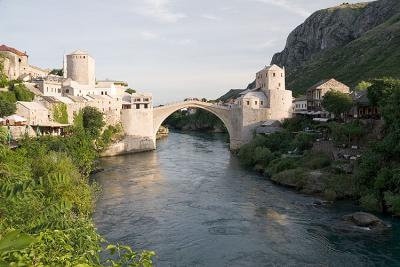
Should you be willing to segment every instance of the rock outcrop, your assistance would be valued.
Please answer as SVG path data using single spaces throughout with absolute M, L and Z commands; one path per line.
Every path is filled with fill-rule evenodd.
M 387 225 L 381 220 L 377 217 L 369 213 L 363 212 L 355 212 L 355 213 L 348 215 L 344 216 L 343 219 L 344 221 L 359 227 L 365 227 L 371 230 L 385 230 L 389 228 L 389 226 Z
M 318 11 L 313 14 L 302 24 L 295 29 L 288 37 L 286 46 L 283 51 L 274 55 L 271 64 L 275 64 L 286 67 L 290 69 L 298 67 L 320 52 L 343 46 L 360 37 L 366 32 L 384 22 L 395 14 L 396 10 L 392 7 L 398 4 L 399 0 L 382 0 L 369 3 L 349 4 L 343 4 L 339 6 Z
M 390 56 L 396 59 L 400 55 L 397 51 L 400 32 L 400 0 L 379 0 L 371 2 L 355 4 L 343 4 L 339 6 L 318 11 L 314 13 L 302 24 L 295 29 L 289 36 L 285 47 L 283 51 L 274 55 L 271 63 L 286 67 L 288 88 L 293 90 L 297 93 L 304 93 L 305 89 L 320 80 L 334 77 L 350 85 L 355 85 L 359 80 L 384 76 L 400 77 L 400 68 L 394 66 L 395 60 L 390 60 Z M 249 84 L 250 89 L 255 84 Z

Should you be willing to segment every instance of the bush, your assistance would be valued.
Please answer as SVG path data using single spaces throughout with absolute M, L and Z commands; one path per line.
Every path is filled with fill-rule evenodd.
M 361 197 L 360 200 L 359 200 L 362 207 L 370 211 L 379 211 L 381 210 L 380 206 L 380 202 L 376 196 L 374 194 L 370 193 Z
M 322 153 L 308 153 L 308 154 L 304 156 L 304 157 L 301 161 L 303 166 L 312 170 L 321 169 L 330 166 L 331 162 L 331 160 L 326 154 Z
M 298 189 L 302 189 L 306 183 L 306 179 L 307 171 L 302 168 L 295 168 L 297 169 L 292 169 L 283 171 L 272 176 L 271 179 L 272 180 L 277 183 L 280 184 L 297 188 Z
M 5 117 L 10 115 L 15 114 L 16 110 L 16 104 L 5 100 L 0 99 L 0 117 Z
M 385 192 L 384 197 L 385 200 L 390 212 L 398 216 L 400 215 L 400 194 L 395 194 L 391 192 Z
M 273 155 L 269 149 L 264 147 L 257 147 L 254 152 L 253 159 L 253 160 L 255 164 L 259 164 L 263 166 L 268 166 L 269 162 L 273 159 Z
M 53 112 L 53 119 L 57 122 L 63 124 L 68 124 L 68 118 L 67 105 L 63 103 L 58 103 L 60 104 L 54 105 Z
M 311 149 L 315 140 L 315 135 L 307 133 L 301 133 L 297 134 L 293 142 L 293 146 L 294 146 L 301 152 Z
M 283 171 L 294 169 L 298 167 L 298 159 L 288 158 L 280 158 L 273 160 L 270 164 L 267 169 L 268 173 L 273 174 L 279 173 Z
M 105 124 L 103 120 L 103 114 L 97 109 L 93 107 L 84 107 L 82 111 L 82 123 L 83 127 L 92 139 L 97 139 L 100 135 L 100 133 Z

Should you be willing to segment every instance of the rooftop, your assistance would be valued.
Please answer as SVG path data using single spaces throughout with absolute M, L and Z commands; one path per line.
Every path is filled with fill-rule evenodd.
M 24 52 L 22 52 L 16 49 L 5 45 L 1 45 L 0 47 L 0 51 L 10 52 L 15 54 L 19 56 L 29 56 Z
M 17 103 L 22 105 L 27 108 L 31 110 L 38 110 L 47 111 L 47 108 L 41 104 L 37 102 L 30 102 L 22 101 L 18 101 Z

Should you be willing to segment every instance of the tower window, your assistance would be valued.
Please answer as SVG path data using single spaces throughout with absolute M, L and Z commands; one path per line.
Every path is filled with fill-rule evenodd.
M 276 77 L 276 73 L 273 73 L 273 77 Z
M 255 105 L 259 104 L 258 103 L 258 101 L 255 101 Z
M 263 105 L 264 104 L 263 101 L 260 101 L 260 105 Z
M 250 105 L 250 101 L 246 101 L 247 105 Z

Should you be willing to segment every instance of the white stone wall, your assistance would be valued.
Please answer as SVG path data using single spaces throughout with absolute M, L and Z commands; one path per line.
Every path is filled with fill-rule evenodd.
M 81 52 L 77 53 L 66 55 L 66 78 L 69 78 L 74 81 L 82 85 L 87 85 L 95 87 L 95 60 L 89 55 L 86 53 Z

